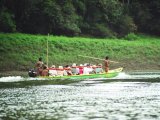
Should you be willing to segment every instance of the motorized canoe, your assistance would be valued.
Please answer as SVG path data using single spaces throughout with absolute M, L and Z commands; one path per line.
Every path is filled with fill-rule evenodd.
M 90 74 L 84 75 L 86 74 L 78 75 L 64 76 L 47 76 L 43 77 L 45 76 L 40 76 L 40 78 L 46 78 L 61 79 L 86 79 L 101 78 L 111 78 L 116 77 L 121 71 L 122 73 L 123 68 L 121 67 L 122 68 L 112 69 L 114 70 L 109 70 L 109 72 L 107 73 L 103 72 L 105 73 L 95 74 Z

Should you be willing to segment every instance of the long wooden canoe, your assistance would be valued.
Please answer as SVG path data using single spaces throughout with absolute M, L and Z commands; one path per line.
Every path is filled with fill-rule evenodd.
M 82 74 L 83 75 L 78 75 L 64 76 L 51 76 L 43 77 L 41 76 L 39 77 L 46 78 L 61 79 L 86 79 L 101 78 L 112 78 L 117 76 L 123 69 L 122 66 L 121 68 L 113 69 L 114 70 L 109 70 L 109 72 L 107 73 L 103 72 L 105 73 L 95 74 L 90 74 L 86 75 Z

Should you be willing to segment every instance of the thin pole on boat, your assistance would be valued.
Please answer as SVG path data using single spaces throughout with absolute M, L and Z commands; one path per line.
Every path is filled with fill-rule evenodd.
M 103 61 L 106 59 L 102 59 L 94 57 L 81 55 L 79 55 L 77 56 L 88 58 L 100 60 L 104 60 Z M 113 61 L 109 61 L 114 63 L 118 63 L 120 62 Z
M 48 42 L 49 34 L 48 32 L 47 44 L 47 54 L 46 58 L 47 66 L 48 68 Z

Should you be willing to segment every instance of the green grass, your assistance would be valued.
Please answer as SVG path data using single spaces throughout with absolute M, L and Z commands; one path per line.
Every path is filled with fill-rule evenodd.
M 0 33 L 0 62 L 1 70 L 28 70 L 29 68 L 33 68 L 38 58 L 42 57 L 44 62 L 46 62 L 47 39 L 49 44 L 49 67 L 53 64 L 57 66 L 61 65 L 72 64 L 73 62 L 78 64 L 82 63 L 91 63 L 93 64 L 102 63 L 102 61 L 86 58 L 79 57 L 78 55 L 83 55 L 101 58 L 104 58 L 105 56 L 109 56 L 111 60 L 118 61 L 121 63 L 117 64 L 111 64 L 111 68 L 123 66 L 126 70 L 139 69 L 160 69 L 160 38 L 156 37 L 142 35 L 138 35 L 138 39 L 130 41 L 123 39 L 99 39 L 91 38 L 73 37 L 55 36 L 35 35 L 16 33 L 12 34 L 8 34 Z

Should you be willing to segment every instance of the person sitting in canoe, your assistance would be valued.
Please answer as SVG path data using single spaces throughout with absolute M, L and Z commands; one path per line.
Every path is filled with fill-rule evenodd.
M 43 68 L 41 75 L 42 76 L 49 76 L 49 72 L 46 65 L 44 65 Z
M 71 69 L 72 74 L 74 75 L 78 75 L 79 73 L 79 69 L 76 64 L 77 63 L 73 63 Z
M 44 64 L 41 57 L 40 57 L 35 66 L 36 67 L 37 75 L 41 75 L 43 68 L 43 64 Z
M 63 66 L 59 66 L 59 68 L 57 68 L 57 76 L 64 76 L 64 71 Z
M 91 74 L 95 74 L 96 72 L 97 66 L 95 65 L 93 65 L 91 66 L 92 70 L 90 73 Z
M 57 76 L 57 71 L 55 67 L 55 65 L 52 65 L 49 69 L 49 76 Z
M 95 72 L 96 74 L 101 73 L 105 72 L 104 71 L 102 67 L 102 64 L 98 64 L 95 70 Z
M 80 75 L 83 74 L 83 66 L 84 65 L 80 64 L 79 69 L 79 73 Z
M 64 68 L 64 75 L 67 75 L 65 76 L 70 75 L 68 76 L 73 75 L 71 69 L 72 68 L 68 65 L 67 64 Z
M 84 66 L 83 70 L 83 74 L 88 75 L 92 73 L 93 69 L 90 65 L 89 63 L 85 63 Z

